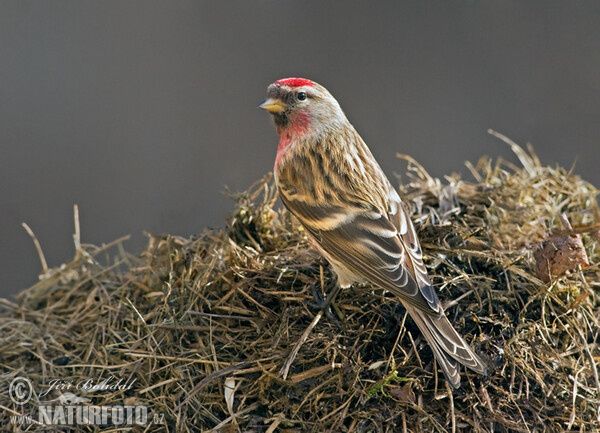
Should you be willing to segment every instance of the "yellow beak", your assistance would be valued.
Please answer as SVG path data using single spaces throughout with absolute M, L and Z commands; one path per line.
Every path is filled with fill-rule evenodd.
M 282 100 L 277 98 L 268 98 L 262 103 L 257 107 L 268 111 L 272 113 L 280 113 L 286 110 L 286 106 Z

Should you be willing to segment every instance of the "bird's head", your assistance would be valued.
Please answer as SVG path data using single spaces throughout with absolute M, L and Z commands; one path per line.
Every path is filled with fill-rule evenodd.
M 267 88 L 267 99 L 258 107 L 268 111 L 272 114 L 278 133 L 286 132 L 301 135 L 314 132 L 324 128 L 331 127 L 342 122 L 346 119 L 344 114 L 335 98 L 322 86 L 310 80 L 302 78 L 287 78 L 276 81 Z

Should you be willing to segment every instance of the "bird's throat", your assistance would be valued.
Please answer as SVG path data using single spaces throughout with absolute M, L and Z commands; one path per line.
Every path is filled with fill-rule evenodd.
M 275 167 L 277 167 L 280 161 L 285 154 L 290 145 L 294 142 L 301 139 L 312 132 L 311 129 L 311 123 L 309 114 L 306 112 L 297 112 L 293 117 L 285 126 L 281 126 L 277 125 L 277 130 L 280 136 L 275 163 Z

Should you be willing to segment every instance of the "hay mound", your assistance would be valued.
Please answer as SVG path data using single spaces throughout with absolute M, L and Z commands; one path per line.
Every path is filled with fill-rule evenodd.
M 11 415 L 32 413 L 41 398 L 19 407 L 9 400 L 8 385 L 15 376 L 29 377 L 39 395 L 53 379 L 77 382 L 83 378 L 119 378 L 136 381 L 133 389 L 105 391 L 86 395 L 94 405 L 142 404 L 161 417 L 145 431 L 184 432 L 202 431 L 283 432 L 424 432 L 593 431 L 599 426 L 600 384 L 598 376 L 600 303 L 596 291 L 599 285 L 597 189 L 564 169 L 543 167 L 535 156 L 510 143 L 524 167 L 483 159 L 475 166 L 468 165 L 477 182 L 470 183 L 450 175 L 444 184 L 410 161 L 409 180 L 400 191 L 413 208 L 428 268 L 451 322 L 490 366 L 489 378 L 463 372 L 462 389 L 450 393 L 428 347 L 396 298 L 369 286 L 341 292 L 335 308 L 341 324 L 323 318 L 308 335 L 284 381 L 279 374 L 291 350 L 317 314 L 307 306 L 314 289 L 327 290 L 333 277 L 329 265 L 314 252 L 297 222 L 282 210 L 274 210 L 275 194 L 272 182 L 265 178 L 237 197 L 237 207 L 226 229 L 206 230 L 198 237 L 153 236 L 140 258 L 125 253 L 118 242 L 102 247 L 80 246 L 73 261 L 47 273 L 39 283 L 20 294 L 17 304 L 2 299 L 0 307 L 1 424 L 7 426 Z M 565 213 L 583 240 L 591 266 L 577 269 L 546 284 L 534 275 L 536 246 L 560 227 L 560 213 Z M 29 431 L 53 431 L 51 427 L 31 424 Z M 82 426 L 74 431 L 91 431 L 95 428 Z M 61 395 L 54 390 L 45 399 Z

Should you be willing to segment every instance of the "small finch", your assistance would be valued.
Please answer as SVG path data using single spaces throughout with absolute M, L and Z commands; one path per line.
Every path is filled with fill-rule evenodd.
M 259 107 L 271 112 L 280 138 L 275 161 L 274 173 L 280 196 L 287 209 L 296 216 L 321 253 L 328 259 L 338 277 L 337 287 L 326 301 L 331 302 L 339 288 L 346 288 L 357 282 L 367 282 L 391 292 L 399 298 L 429 344 L 449 383 L 455 388 L 460 386 L 459 363 L 483 375 L 486 371 L 485 365 L 448 321 L 425 268 L 419 241 L 412 223 L 397 192 L 392 186 L 365 143 L 348 120 L 335 98 L 322 86 L 310 80 L 301 78 L 287 78 L 276 81 L 268 87 L 267 98 Z

